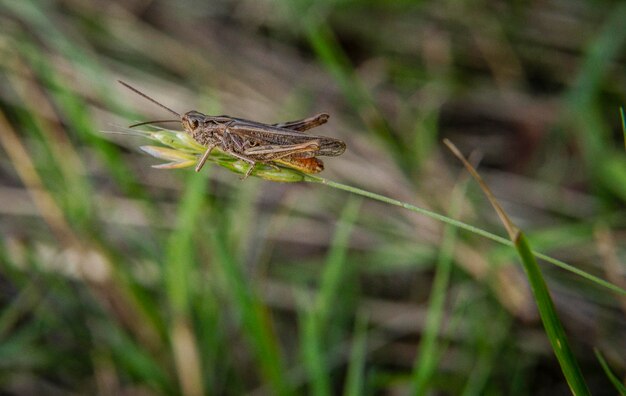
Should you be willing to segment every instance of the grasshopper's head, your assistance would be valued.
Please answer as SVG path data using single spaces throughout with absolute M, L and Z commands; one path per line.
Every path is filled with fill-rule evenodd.
M 213 143 L 213 130 L 210 128 L 206 128 L 207 120 L 207 116 L 197 111 L 192 110 L 184 114 L 181 118 L 182 125 L 186 132 L 197 142 L 202 145 L 207 146 Z
M 201 131 L 206 117 L 205 115 L 197 111 L 192 110 L 184 114 L 181 118 L 182 125 L 186 132 L 187 132 L 193 136 L 196 135 L 200 131 Z

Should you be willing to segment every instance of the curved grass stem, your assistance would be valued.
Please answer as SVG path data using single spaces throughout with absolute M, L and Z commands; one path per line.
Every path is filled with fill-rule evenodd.
M 515 244 L 510 240 L 474 226 L 468 224 L 411 204 L 378 194 L 316 176 L 310 175 L 305 175 L 304 180 L 310 182 L 322 184 L 341 190 L 406 209 L 434 219 L 441 222 L 460 228 L 494 241 L 501 244 L 515 248 Z M 626 295 L 626 290 L 607 281 L 586 272 L 562 261 L 533 250 L 530 252 L 537 258 L 545 261 L 588 280 L 596 284 L 606 288 L 619 295 Z

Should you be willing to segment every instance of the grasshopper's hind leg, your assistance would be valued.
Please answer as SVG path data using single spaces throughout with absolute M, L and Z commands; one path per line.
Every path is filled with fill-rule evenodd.
M 246 178 L 250 176 L 255 167 L 257 163 L 262 162 L 249 157 L 245 155 L 239 154 L 234 152 L 230 152 L 229 154 L 249 164 L 249 167 L 244 175 L 241 179 L 241 180 L 245 180 Z
M 269 161 L 286 157 L 296 156 L 296 155 L 302 158 L 307 158 L 314 157 L 320 148 L 320 141 L 316 139 L 305 142 L 296 144 L 270 145 L 257 146 L 249 148 L 243 152 L 247 155 L 253 155 Z

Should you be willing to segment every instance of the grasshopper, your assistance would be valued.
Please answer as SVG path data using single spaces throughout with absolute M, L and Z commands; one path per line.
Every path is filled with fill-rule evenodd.
M 243 160 L 250 165 L 242 180 L 249 176 L 257 163 L 268 164 L 275 167 L 274 163 L 283 164 L 306 173 L 317 173 L 323 170 L 323 162 L 316 156 L 339 156 L 347 149 L 345 143 L 338 139 L 323 136 L 309 135 L 303 132 L 327 122 L 329 115 L 324 113 L 300 120 L 273 124 L 268 124 L 225 115 L 215 116 L 206 115 L 194 110 L 181 114 L 171 109 L 126 83 L 119 81 L 122 85 L 178 117 L 178 120 L 157 120 L 138 123 L 129 126 L 134 127 L 159 122 L 180 122 L 184 130 L 197 142 L 206 148 L 194 170 L 198 173 L 206 162 L 212 150 L 217 147 L 236 158 Z

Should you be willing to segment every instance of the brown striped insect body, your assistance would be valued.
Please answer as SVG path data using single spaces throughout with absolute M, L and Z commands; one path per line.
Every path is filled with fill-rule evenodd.
M 192 110 L 181 115 L 120 80 L 126 87 L 177 116 L 180 120 L 165 120 L 144 122 L 132 125 L 132 127 L 158 122 L 180 121 L 184 130 L 197 142 L 207 148 L 194 169 L 200 171 L 214 148 L 218 147 L 223 151 L 250 164 L 249 168 L 243 178 L 248 177 L 257 163 L 271 164 L 276 163 L 291 167 L 306 173 L 316 173 L 323 170 L 323 162 L 316 156 L 337 156 L 342 154 L 346 147 L 345 143 L 338 139 L 322 136 L 310 135 L 303 132 L 327 122 L 329 115 L 324 113 L 305 119 L 275 124 L 268 124 L 224 115 L 218 116 L 211 116 Z

